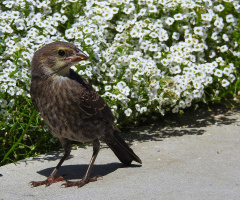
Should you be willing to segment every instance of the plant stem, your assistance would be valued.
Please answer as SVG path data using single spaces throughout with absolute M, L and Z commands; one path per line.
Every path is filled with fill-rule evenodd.
M 22 140 L 24 136 L 28 130 L 28 127 L 29 129 L 31 123 L 33 119 L 37 114 L 37 112 L 38 111 L 34 110 L 31 116 L 27 125 L 23 131 L 21 135 L 17 141 L 5 155 L 2 161 L 1 161 L 2 163 L 7 159 L 9 155 Z

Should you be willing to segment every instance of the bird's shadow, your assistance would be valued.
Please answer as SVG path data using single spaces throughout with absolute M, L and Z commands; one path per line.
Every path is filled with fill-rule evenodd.
M 82 179 L 85 174 L 87 170 L 88 166 L 87 164 L 82 164 L 84 165 L 65 165 L 60 168 L 55 177 L 63 176 L 64 178 L 68 180 L 71 179 Z M 107 164 L 95 164 L 92 169 L 90 176 L 90 177 L 101 176 L 105 176 L 115 171 L 119 168 L 134 167 L 140 167 L 141 165 L 134 164 L 130 165 L 124 165 L 120 163 L 111 163 Z M 37 173 L 47 177 L 51 174 L 54 169 L 54 167 L 50 167 L 39 171 Z

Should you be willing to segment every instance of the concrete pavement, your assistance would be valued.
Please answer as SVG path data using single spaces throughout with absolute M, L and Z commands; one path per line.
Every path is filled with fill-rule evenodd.
M 179 200 L 183 199 L 224 200 L 236 200 L 240 199 L 240 112 L 238 109 L 234 110 L 227 110 L 219 108 L 212 112 L 205 111 L 197 113 L 187 113 L 182 119 L 172 119 L 166 124 L 155 123 L 151 125 L 139 127 L 131 132 L 123 134 L 127 139 L 131 145 L 131 147 L 142 160 L 143 162 L 142 166 L 136 163 L 129 167 L 124 167 L 118 160 L 109 148 L 103 144 L 92 171 L 91 175 L 103 175 L 98 181 L 90 183 L 81 188 L 74 187 L 68 188 L 61 187 L 62 182 L 53 184 L 48 187 L 42 186 L 32 188 L 29 184 L 30 181 L 44 180 L 48 176 L 59 161 L 62 151 L 54 152 L 20 161 L 18 164 L 10 164 L 0 167 L 0 200 L 23 199 L 106 199 L 162 199 Z M 66 180 L 76 180 L 81 179 L 89 163 L 92 153 L 92 146 L 73 150 L 69 159 L 65 161 L 57 176 L 64 175 Z

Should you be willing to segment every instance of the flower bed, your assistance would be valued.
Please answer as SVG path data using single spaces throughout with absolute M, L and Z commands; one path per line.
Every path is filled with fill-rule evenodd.
M 39 1 L 25 0 L 5 0 L 0 5 L 0 119 L 0 133 L 6 137 L 0 135 L 0 140 L 5 145 L 7 140 L 11 140 L 13 146 L 20 137 L 19 145 L 23 139 L 30 140 L 27 134 L 23 136 L 22 131 L 43 131 L 43 124 L 40 117 L 34 118 L 29 94 L 30 76 L 29 70 L 31 59 L 35 51 L 45 44 L 58 40 L 72 42 L 89 54 L 90 60 L 79 64 L 74 67 L 80 74 L 91 82 L 108 103 L 117 119 L 117 123 L 133 121 L 137 117 L 154 112 L 164 115 L 166 111 L 176 113 L 199 102 L 217 101 L 227 97 L 233 98 L 239 95 L 239 59 L 240 55 L 239 44 L 239 30 L 240 6 L 239 1 L 227 0 L 140 0 L 111 0 L 107 1 L 49 0 Z M 33 141 L 27 148 L 34 150 L 35 146 Z M 22 137 L 12 136 L 6 136 L 12 132 Z M 31 124 L 27 126 L 32 116 Z M 27 147 L 23 143 L 23 149 Z

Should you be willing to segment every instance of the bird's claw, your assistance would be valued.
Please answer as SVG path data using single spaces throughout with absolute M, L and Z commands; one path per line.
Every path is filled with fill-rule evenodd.
M 90 182 L 94 182 L 98 180 L 98 178 L 103 177 L 99 175 L 97 176 L 96 176 L 92 178 L 85 178 L 87 179 L 83 178 L 82 180 L 78 181 L 67 181 L 66 179 L 66 183 L 62 184 L 62 185 L 66 187 L 70 187 L 74 186 L 81 187 Z
M 32 187 L 36 187 L 41 185 L 45 185 L 47 187 L 51 185 L 53 183 L 59 182 L 65 179 L 61 176 L 60 177 L 56 179 L 52 176 L 50 176 L 44 181 L 31 181 L 30 183 Z

